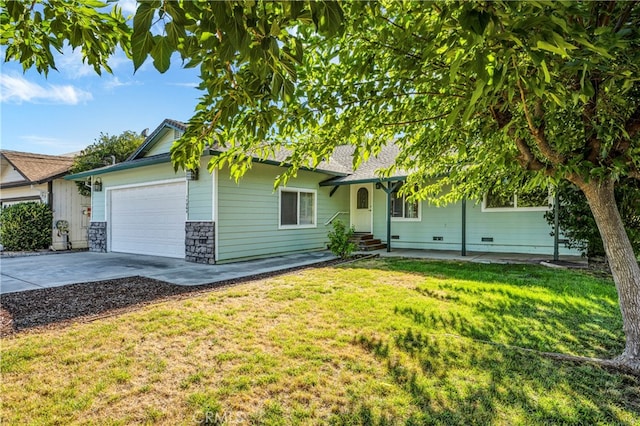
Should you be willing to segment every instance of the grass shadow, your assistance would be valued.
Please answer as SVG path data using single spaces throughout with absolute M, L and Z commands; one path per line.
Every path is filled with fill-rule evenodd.
M 512 411 L 520 424 L 590 424 L 595 418 L 606 424 L 631 424 L 619 411 L 628 410 L 640 414 L 640 378 L 607 372 L 596 366 L 557 362 L 534 354 L 470 341 L 430 336 L 410 328 L 397 334 L 393 343 L 360 335 L 353 342 L 363 348 L 386 365 L 387 371 L 393 382 L 409 394 L 419 413 L 401 421 L 406 424 L 489 424 L 511 422 L 501 417 Z M 360 416 L 363 407 L 342 414 L 337 418 L 354 420 L 351 424 L 393 424 L 393 419 Z M 563 395 L 563 400 L 554 399 L 554 395 Z
M 394 314 L 410 319 L 416 326 L 482 340 L 496 340 L 541 351 L 564 352 L 600 357 L 613 357 L 623 350 L 622 320 L 617 303 L 617 294 L 612 282 L 574 271 L 558 271 L 535 265 L 472 265 L 468 263 L 393 259 L 386 259 L 376 262 L 360 262 L 366 266 L 388 271 L 398 271 L 421 277 L 414 289 L 417 296 L 395 305 Z M 356 268 L 357 264 L 344 267 Z

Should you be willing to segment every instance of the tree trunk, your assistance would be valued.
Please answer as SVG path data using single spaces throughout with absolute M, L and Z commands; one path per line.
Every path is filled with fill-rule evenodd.
M 625 350 L 616 360 L 620 365 L 640 373 L 640 268 L 634 254 L 632 246 L 624 228 L 614 197 L 614 183 L 610 178 L 603 181 L 593 180 L 580 186 L 586 197 L 598 227 L 609 262 L 614 281 L 617 289 L 626 342 Z

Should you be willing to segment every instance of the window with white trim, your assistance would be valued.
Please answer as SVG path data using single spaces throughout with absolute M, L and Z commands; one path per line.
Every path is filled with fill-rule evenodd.
M 280 214 L 279 225 L 280 228 L 310 228 L 316 226 L 316 191 L 305 189 L 279 188 L 280 201 L 279 216 Z
M 403 220 L 420 221 L 420 205 L 419 201 L 407 201 L 407 194 L 399 195 L 400 187 L 399 187 L 391 193 L 391 217 L 395 220 Z
M 522 211 L 546 211 L 550 209 L 550 196 L 548 190 L 542 190 L 526 193 L 522 193 L 504 194 L 489 192 L 485 195 L 482 206 L 482 211 L 511 211 L 515 210 Z

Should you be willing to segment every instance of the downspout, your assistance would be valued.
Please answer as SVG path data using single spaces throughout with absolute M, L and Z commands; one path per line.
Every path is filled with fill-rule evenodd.
M 462 201 L 461 217 L 462 223 L 462 231 L 461 252 L 461 256 L 465 256 L 467 255 L 466 250 L 466 198 L 463 198 Z
M 53 211 L 53 181 L 49 181 L 48 184 L 48 197 L 47 204 Z

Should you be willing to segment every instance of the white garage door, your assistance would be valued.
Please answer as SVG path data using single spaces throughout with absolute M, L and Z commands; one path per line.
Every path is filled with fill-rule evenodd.
M 184 258 L 185 244 L 186 193 L 185 182 L 170 183 L 111 190 L 110 238 L 111 244 L 110 251 L 119 252 L 152 255 L 179 258 Z

